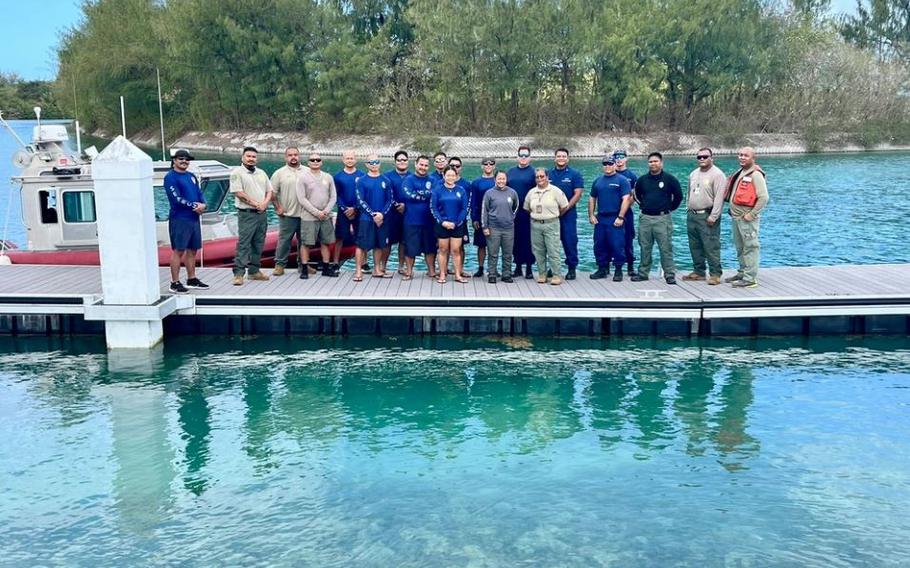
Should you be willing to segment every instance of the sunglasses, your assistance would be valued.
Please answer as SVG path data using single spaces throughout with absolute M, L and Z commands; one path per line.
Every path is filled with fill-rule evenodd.
M 616 166 L 615 161 L 604 161 L 603 160 L 602 165 L 607 166 Z
M 371 165 L 380 165 L 381 163 L 381 161 L 377 160 L 369 160 L 371 161 L 367 161 L 366 164 Z
M 528 153 L 518 153 L 518 157 L 521 158 L 526 158 L 530 157 L 530 154 Z
M 709 159 L 712 157 L 709 155 L 699 155 L 695 157 L 698 159 L 696 160 L 704 160 Z
M 189 158 L 179 157 L 180 158 L 175 158 L 174 161 L 184 162 L 188 162 L 190 161 Z
M 320 158 L 309 158 L 309 162 L 318 163 L 324 161 Z
M 495 165 L 495 162 L 493 161 L 486 161 L 482 162 L 482 165 L 486 166 L 489 165 Z
M 451 167 L 458 169 L 458 168 L 462 168 L 462 165 L 460 164 L 450 164 Z

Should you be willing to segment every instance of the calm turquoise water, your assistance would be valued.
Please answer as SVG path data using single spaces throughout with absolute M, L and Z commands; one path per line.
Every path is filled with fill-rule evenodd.
M 441 338 L 424 341 L 385 340 L 381 343 L 307 339 L 183 339 L 148 357 L 104 354 L 101 341 L 0 339 L 0 566 L 247 565 L 368 566 L 901 566 L 910 558 L 910 443 L 906 437 L 910 396 L 910 340 L 856 338 L 689 342 L 658 340 L 611 341 Z
M 800 266 L 841 264 L 908 263 L 910 259 L 905 237 L 905 220 L 910 217 L 910 199 L 906 199 L 906 188 L 910 186 L 910 152 L 759 157 L 760 162 L 768 174 L 771 202 L 762 219 L 762 265 L 767 266 Z M 0 224 L 7 213 L 10 191 L 9 178 L 15 171 L 8 159 L 18 148 L 11 136 L 3 130 L 0 134 L 0 216 Z M 592 229 L 584 215 L 579 218 L 579 254 L 583 271 L 596 268 L 593 256 Z M 681 269 L 690 269 L 691 264 L 685 232 L 685 213 L 676 213 L 675 256 Z M 17 194 L 12 204 L 8 238 L 21 245 L 25 240 Z M 696 166 L 692 158 L 667 158 L 665 166 L 685 184 L 689 172 Z M 724 217 L 723 262 L 726 267 L 735 267 L 736 258 L 732 243 L 729 220 Z M 584 174 L 586 191 L 595 177 L 601 173 L 599 161 L 573 161 Z M 32 121 L 13 121 L 21 137 L 30 140 Z M 736 168 L 735 158 L 721 156 L 716 163 L 728 174 Z M 284 163 L 279 158 L 263 155 L 263 166 L 269 173 Z M 647 170 L 645 158 L 631 158 L 628 166 L 639 175 Z M 231 165 L 239 164 L 239 155 L 207 155 Z M 480 174 L 479 164 L 466 164 L 466 177 L 473 179 Z M 551 167 L 552 159 L 548 156 L 537 156 L 533 165 Z M 476 266 L 475 254 L 471 246 L 466 262 L 470 266 Z M 325 169 L 333 173 L 340 168 L 340 162 L 328 162 Z M 383 170 L 393 167 L 391 160 L 385 160 Z M 511 167 L 511 161 L 501 161 L 500 166 Z M 159 150 L 153 150 L 153 157 L 159 156 Z

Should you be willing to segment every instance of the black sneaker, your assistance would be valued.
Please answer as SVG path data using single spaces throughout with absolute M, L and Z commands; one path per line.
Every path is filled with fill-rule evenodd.
M 197 278 L 189 278 L 186 283 L 186 288 L 195 289 L 208 289 L 211 287 Z
M 521 277 L 523 276 L 523 272 L 521 266 L 522 265 L 517 265 L 515 270 L 513 271 L 512 276 L 517 277 Z
M 309 277 L 309 271 L 307 266 L 303 266 L 301 272 L 300 270 L 299 279 L 308 279 Z
M 533 271 L 529 266 L 525 274 L 525 279 L 534 279 L 535 277 L 533 273 Z
M 628 267 L 627 272 L 628 275 L 631 276 L 635 274 L 636 272 L 633 265 L 630 264 Z
M 368 263 L 363 263 L 361 267 L 362 270 L 368 272 L 372 269 Z
M 639 274 L 636 272 L 631 275 L 630 279 L 634 282 L 645 281 L 649 280 L 649 276 L 643 276 Z
M 596 271 L 590 275 L 590 279 L 594 280 L 603 279 L 607 277 L 607 271 L 604 267 L 599 267 L 597 271 Z M 568 280 L 568 274 L 567 277 Z
M 497 277 L 493 275 L 492 275 L 488 277 L 488 283 L 492 284 L 496 284 L 497 280 Z M 475 276 L 477 276 L 476 273 Z
M 481 268 L 479 268 L 473 275 L 473 277 L 477 277 L 478 278 L 483 276 L 484 274 L 484 270 Z
M 328 265 L 328 271 L 323 275 L 330 277 L 339 277 L 339 270 L 340 268 L 338 264 L 332 263 Z
M 676 285 L 677 283 L 674 275 L 668 275 L 670 276 L 666 276 L 665 280 L 668 285 Z
M 169 287 L 169 291 L 174 294 L 186 294 L 190 291 L 179 281 L 171 282 Z
M 553 273 L 551 269 L 548 269 L 547 272 L 547 278 L 549 279 L 553 277 Z
M 507 274 L 503 276 L 501 280 L 504 283 L 513 283 L 513 277 Z
M 567 273 L 565 279 L 568 280 L 575 280 L 576 278 L 576 269 L 574 268 L 568 268 Z
M 617 267 L 616 269 L 612 280 L 615 282 L 622 282 L 623 280 L 623 271 L 622 267 Z

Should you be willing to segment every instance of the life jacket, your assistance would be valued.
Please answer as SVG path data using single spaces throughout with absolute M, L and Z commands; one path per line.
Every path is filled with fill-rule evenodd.
M 754 164 L 754 169 L 751 174 L 742 176 L 734 189 L 734 184 L 743 171 L 743 167 L 727 178 L 727 184 L 725 192 L 725 201 L 731 201 L 732 204 L 747 207 L 754 207 L 757 202 L 757 196 L 755 186 L 753 180 L 753 176 L 759 174 L 765 177 L 766 175 L 758 164 Z M 732 193 L 732 201 L 729 199 Z

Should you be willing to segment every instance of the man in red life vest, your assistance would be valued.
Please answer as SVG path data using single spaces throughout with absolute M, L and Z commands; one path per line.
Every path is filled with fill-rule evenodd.
M 749 146 L 739 150 L 738 159 L 741 168 L 728 178 L 726 198 L 730 205 L 729 211 L 733 221 L 733 237 L 738 256 L 739 266 L 737 274 L 724 280 L 739 288 L 752 288 L 758 286 L 757 278 L 760 256 L 759 232 L 760 224 L 759 214 L 768 202 L 769 198 L 764 172 L 755 162 L 755 150 Z

